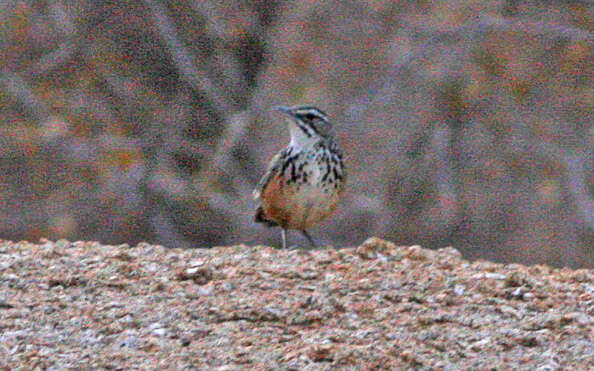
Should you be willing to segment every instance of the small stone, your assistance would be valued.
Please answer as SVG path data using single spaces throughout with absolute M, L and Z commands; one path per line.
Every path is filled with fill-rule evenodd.
M 314 346 L 310 348 L 307 352 L 308 358 L 315 362 L 333 362 L 332 352 L 335 348 L 331 345 L 317 345 L 319 346 Z
M 154 323 L 149 326 L 149 330 L 151 330 L 151 331 L 155 329 L 161 328 L 163 327 L 159 322 L 155 322 L 157 323 Z
M 181 346 L 186 347 L 190 345 L 192 341 L 193 340 L 189 337 L 185 337 L 181 339 L 180 338 L 180 342 Z
M 484 274 L 484 277 L 489 279 L 502 280 L 506 278 L 506 276 L 502 274 L 496 273 L 495 273 L 488 272 Z
M 66 248 L 70 246 L 71 245 L 70 241 L 69 241 L 65 239 L 58 239 L 60 240 L 56 241 L 55 246 L 58 248 Z
M 443 248 L 441 248 L 437 250 L 438 253 L 453 256 L 459 258 L 463 257 L 462 256 L 462 255 L 459 250 L 458 250 L 451 246 Z
M 516 309 L 512 307 L 507 305 L 502 305 L 504 306 L 500 306 L 499 309 L 501 313 L 509 315 L 517 319 L 521 319 L 522 317 L 522 315 Z
M 138 341 L 136 336 L 129 336 L 117 343 L 118 347 L 121 348 L 136 348 L 137 346 Z
M 530 336 L 521 336 L 516 339 L 516 342 L 520 345 L 521 345 L 525 347 L 535 347 L 539 345 L 538 339 L 534 336 L 528 335 Z
M 430 251 L 422 248 L 420 245 L 414 245 L 407 248 L 407 257 L 412 260 L 427 260 L 430 253 Z
M 178 271 L 175 277 L 179 280 L 192 280 L 199 285 L 203 285 L 207 283 L 213 279 L 213 271 L 208 267 L 191 267 Z
M 14 305 L 11 304 L 3 300 L 0 300 L 0 309 L 9 309 L 14 308 Z
M 372 237 L 364 241 L 356 250 L 356 254 L 365 259 L 375 259 L 378 257 L 378 253 L 383 253 L 384 257 L 390 255 L 389 252 L 396 249 L 396 245 L 392 242 L 386 241 L 376 237 Z

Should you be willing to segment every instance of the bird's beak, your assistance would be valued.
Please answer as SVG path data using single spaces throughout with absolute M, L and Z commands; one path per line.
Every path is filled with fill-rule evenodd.
M 283 106 L 279 106 L 275 108 L 282 112 L 290 116 L 294 116 L 290 109 L 286 107 Z

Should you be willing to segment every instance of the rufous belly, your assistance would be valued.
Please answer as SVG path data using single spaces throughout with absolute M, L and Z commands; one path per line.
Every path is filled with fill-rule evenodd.
M 267 218 L 276 222 L 284 228 L 300 230 L 306 230 L 330 215 L 336 210 L 340 197 L 342 187 L 336 188 L 332 186 L 328 187 L 324 187 L 310 184 L 299 184 L 291 183 L 287 184 L 286 180 L 281 177 L 277 177 L 271 180 L 262 194 L 261 201 L 262 207 Z

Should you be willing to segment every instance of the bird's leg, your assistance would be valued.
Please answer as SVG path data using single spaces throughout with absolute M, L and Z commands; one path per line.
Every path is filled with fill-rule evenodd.
M 282 229 L 281 233 L 282 239 L 282 248 L 283 250 L 287 248 L 287 229 L 283 228 Z
M 307 232 L 308 231 L 302 230 L 301 232 L 307 239 L 311 245 L 315 248 L 317 248 L 317 246 L 316 244 L 312 238 Z

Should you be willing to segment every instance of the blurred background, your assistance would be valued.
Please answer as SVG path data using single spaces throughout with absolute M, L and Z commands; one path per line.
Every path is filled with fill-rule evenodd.
M 454 245 L 469 259 L 483 258 L 500 262 L 547 263 L 555 266 L 594 267 L 594 86 L 593 81 L 594 7 L 590 0 L 513 1 L 509 0 L 391 1 L 166 0 L 122 1 L 72 0 L 14 1 L 0 2 L 0 239 L 41 239 L 98 240 L 107 244 L 147 242 L 186 248 L 243 243 L 280 245 L 280 231 L 252 223 L 255 204 L 250 195 L 272 156 L 289 142 L 285 123 L 271 107 L 283 104 L 314 104 L 327 112 L 335 123 L 336 137 L 346 154 L 349 176 L 344 202 L 334 216 L 311 231 L 318 243 L 352 247 L 373 234 L 403 244 L 418 244 L 432 248 Z M 307 242 L 295 232 L 290 242 L 303 245 Z

